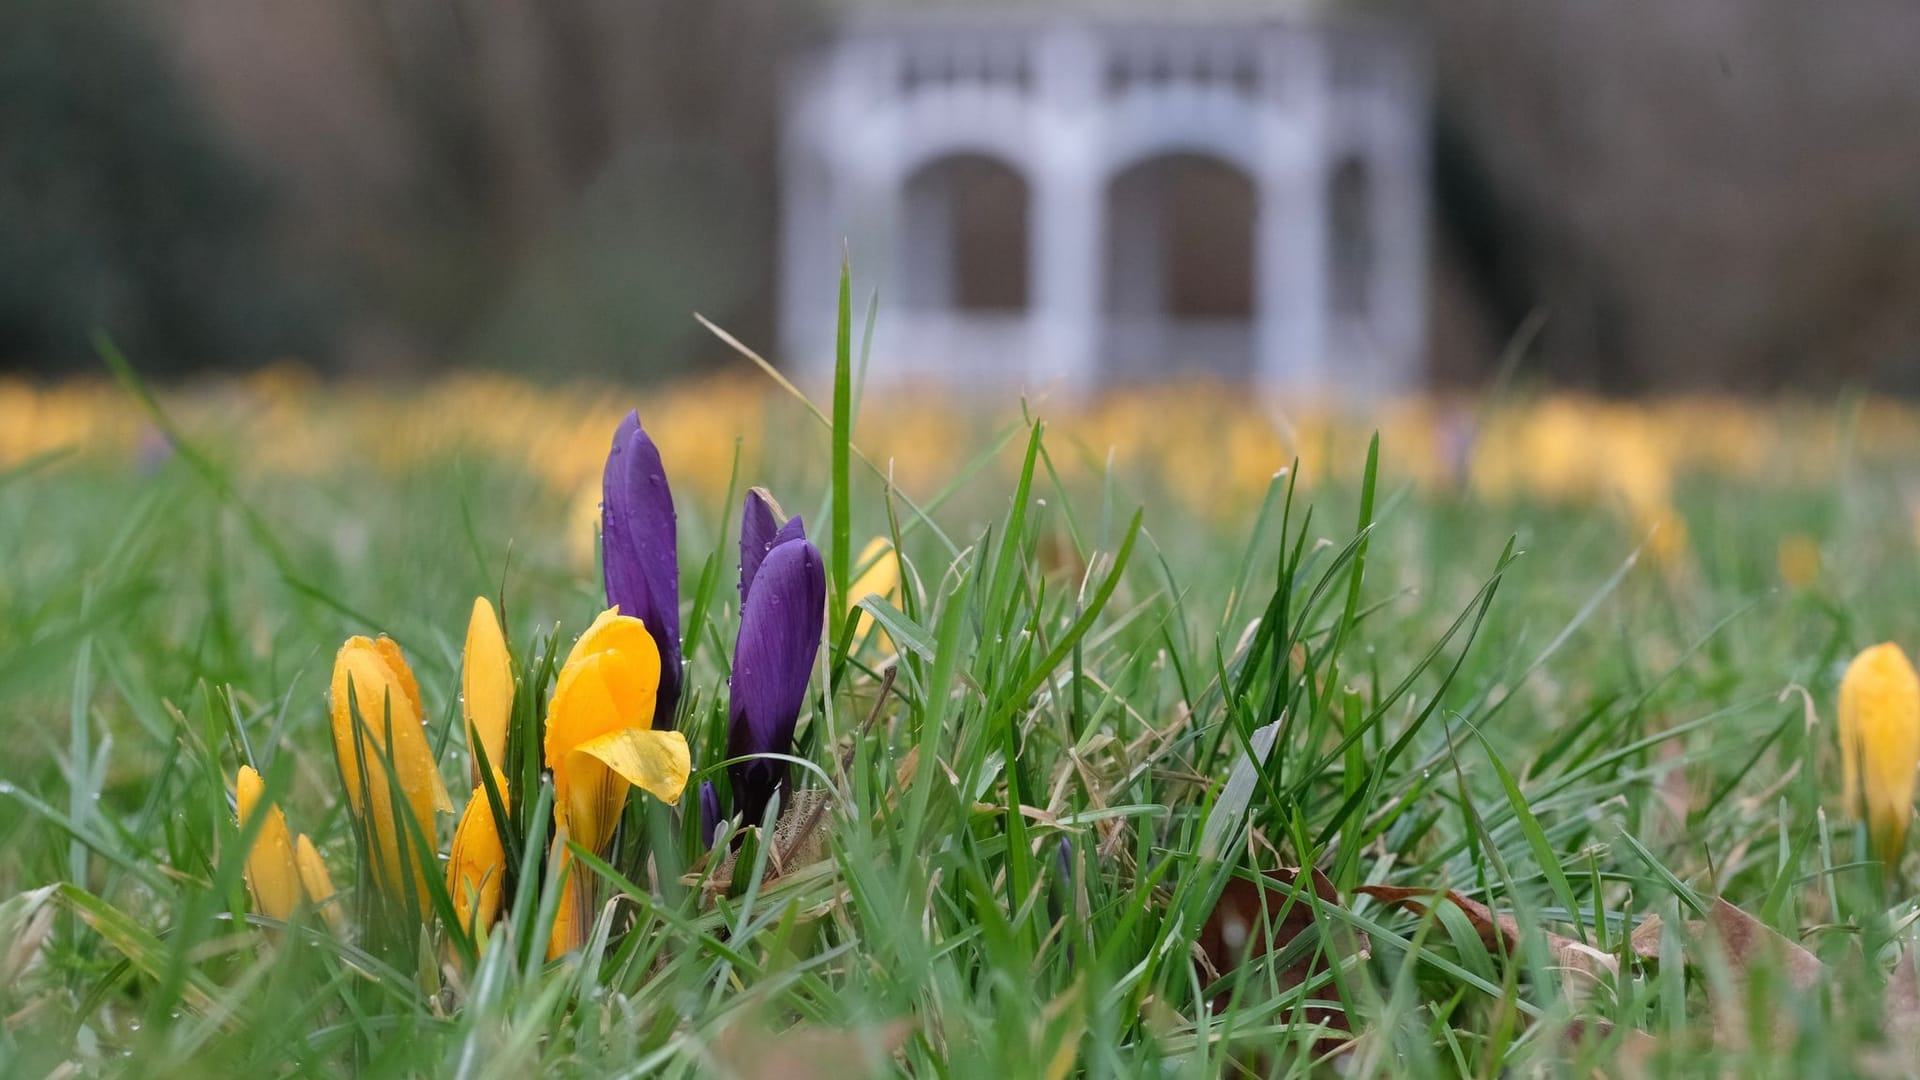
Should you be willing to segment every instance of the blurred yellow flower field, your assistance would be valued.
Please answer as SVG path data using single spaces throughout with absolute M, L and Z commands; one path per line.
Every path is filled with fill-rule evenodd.
M 1464 492 L 1494 502 L 1518 499 L 1609 507 L 1650 528 L 1667 516 L 1677 484 L 1689 476 L 1817 487 L 1843 464 L 1895 464 L 1920 458 L 1920 408 L 1894 400 L 1866 399 L 1840 410 L 1811 403 L 1760 404 L 1701 397 L 1625 402 L 1566 394 L 1489 401 L 1440 396 L 1339 408 L 1256 397 L 1222 385 L 1200 384 L 1122 390 L 1087 399 L 1042 397 L 1027 406 L 1079 454 L 1055 453 L 1053 464 L 1063 477 L 1084 477 L 1111 463 L 1133 477 L 1159 477 L 1197 513 L 1243 513 L 1276 472 L 1298 459 L 1304 484 L 1356 474 L 1373 431 L 1382 435 L 1390 475 L 1434 492 Z M 247 450 L 236 464 L 247 471 L 298 475 L 324 470 L 347 458 L 397 469 L 454 454 L 482 455 L 523 466 L 589 514 L 606 431 L 629 401 L 645 399 L 662 459 L 692 492 L 723 494 L 734 464 L 736 435 L 743 461 L 762 455 L 772 414 L 796 410 L 764 379 L 722 377 L 636 393 L 595 385 L 545 387 L 508 377 L 460 375 L 405 389 L 320 383 L 298 368 L 283 367 L 161 395 L 186 429 Z M 164 452 L 166 443 L 122 390 L 102 380 L 46 385 L 0 380 L 0 470 L 59 451 L 133 463 Z M 1003 407 L 956 407 L 950 395 L 876 390 L 863 403 L 855 443 L 911 491 L 931 492 L 947 482 L 1016 414 Z

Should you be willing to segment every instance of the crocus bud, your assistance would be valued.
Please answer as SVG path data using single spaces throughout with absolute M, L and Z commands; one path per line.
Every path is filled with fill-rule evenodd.
M 476 743 L 484 752 L 485 759 L 494 770 L 504 770 L 508 727 L 514 696 L 515 685 L 505 638 L 492 606 L 483 596 L 474 601 L 463 654 L 462 675 L 462 704 L 467 734 L 473 784 L 480 785 L 480 754 L 475 752 Z
M 604 854 L 624 808 L 630 786 L 637 786 L 669 804 L 678 802 L 691 772 L 689 748 L 682 733 L 652 727 L 662 667 L 654 640 L 641 621 L 609 609 L 578 639 L 561 669 L 549 707 L 545 746 L 546 764 L 555 781 L 555 826 L 583 848 Z M 583 942 L 591 903 L 576 867 L 568 878 L 549 947 L 550 955 L 558 956 Z
M 493 811 L 484 787 L 476 787 L 458 823 L 450 854 L 447 876 L 447 888 L 462 929 L 472 935 L 492 926 L 500 911 L 506 856 Z M 496 788 L 504 793 L 504 785 L 497 783 Z
M 607 603 L 621 614 L 641 621 L 653 639 L 661 664 L 650 725 L 661 730 L 671 729 L 682 682 L 676 518 L 671 493 L 657 448 L 643 431 L 636 412 L 628 415 L 617 429 L 603 474 L 602 554 Z
M 435 811 L 451 811 L 452 807 L 422 726 L 423 712 L 417 684 L 396 643 L 383 636 L 375 640 L 357 635 L 347 640 L 336 656 L 331 687 L 331 718 L 337 761 L 352 807 L 373 847 L 371 861 L 381 889 L 400 897 L 411 887 L 413 902 L 424 910 L 427 901 L 425 870 L 435 862 Z M 418 826 L 417 835 L 397 814 L 408 814 Z M 396 787 L 403 799 L 397 806 L 391 794 Z M 391 761 L 391 777 L 384 766 Z
M 243 866 L 244 874 L 256 911 L 272 918 L 284 920 L 290 917 L 302 899 L 302 888 L 292 840 L 284 815 L 278 806 L 263 800 L 264 786 L 261 778 L 251 766 L 241 766 L 236 777 L 237 821 L 243 832 L 257 814 L 264 814 L 264 818 L 246 855 Z
M 752 548 L 743 530 L 742 579 L 745 590 L 730 686 L 728 756 L 789 753 L 818 648 L 825 612 L 826 588 L 823 560 L 795 518 L 751 567 Z M 747 824 L 759 824 L 774 793 L 788 784 L 788 764 L 762 758 L 736 763 L 729 769 L 734 805 Z
M 1890 867 L 1899 863 L 1910 818 L 1920 755 L 1920 678 L 1900 648 L 1890 642 L 1867 648 L 1851 662 L 1840 684 L 1839 721 L 1847 811 L 1864 815 L 1875 856 Z
M 717 790 L 712 782 L 703 782 L 700 788 L 699 799 L 701 842 L 710 848 L 715 842 L 715 834 L 723 820 L 723 812 Z
M 337 933 L 344 931 L 344 921 L 338 905 L 334 903 L 335 890 L 329 873 L 316 847 L 304 833 L 296 836 L 294 855 L 301 886 L 309 903 L 318 907 L 331 928 Z

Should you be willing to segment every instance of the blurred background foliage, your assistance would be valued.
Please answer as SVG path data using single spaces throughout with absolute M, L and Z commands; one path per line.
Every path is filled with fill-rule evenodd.
M 0 7 L 0 362 L 58 369 L 90 358 L 89 334 L 104 326 L 158 370 L 276 351 L 324 352 L 327 342 L 315 334 L 315 311 L 275 245 L 275 191 L 201 105 L 150 27 L 111 0 L 14 0 Z
M 708 366 L 725 355 L 688 317 L 694 307 L 760 345 L 771 338 L 780 90 L 785 59 L 844 14 L 846 5 L 755 0 L 346 0 L 331 4 L 259 4 L 249 0 L 12 0 L 0 12 L 0 366 L 44 374 L 95 367 L 87 332 L 105 327 L 150 371 L 246 365 L 291 355 L 324 370 L 406 376 L 458 364 L 562 374 L 666 375 Z M 1424 24 L 1436 71 L 1432 374 L 1441 385 L 1479 385 L 1493 375 L 1502 346 L 1536 310 L 1547 317 L 1527 370 L 1597 391 L 1814 389 L 1837 384 L 1920 391 L 1920 77 L 1920 7 L 1901 0 L 1810 6 L 1790 0 L 1615 0 L 1452 0 L 1445 4 L 1290 5 L 1277 13 L 1390 15 Z

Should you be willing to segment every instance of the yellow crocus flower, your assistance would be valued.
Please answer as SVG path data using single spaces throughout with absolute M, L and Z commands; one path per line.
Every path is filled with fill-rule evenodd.
M 1864 815 L 1875 855 L 1890 867 L 1899 863 L 1911 814 L 1920 750 L 1920 678 L 1899 646 L 1884 642 L 1864 650 L 1850 664 L 1841 683 L 1839 697 L 1839 723 L 1847 811 Z
M 264 813 L 265 817 L 245 857 L 244 876 L 257 911 L 269 917 L 282 920 L 289 919 L 302 900 L 302 889 L 291 836 L 283 812 L 275 804 L 263 802 L 264 784 L 258 773 L 250 766 L 242 765 L 236 777 L 237 820 L 241 829 L 246 829 L 256 813 Z
M 495 786 L 505 806 L 509 795 L 504 771 L 508 730 L 515 688 L 509 652 L 497 616 L 484 596 L 474 601 L 463 657 L 463 706 L 475 787 L 456 828 L 447 871 L 448 890 L 463 930 L 472 933 L 492 925 L 500 908 L 506 854 L 485 788 L 480 781 L 480 755 L 476 743 L 493 770 Z
M 475 934 L 491 926 L 500 910 L 506 859 L 505 851 L 485 788 L 476 787 L 457 826 L 449 859 L 447 886 L 462 929 Z M 505 795 L 505 786 L 496 774 L 496 787 Z
M 659 651 L 641 621 L 608 608 L 576 642 L 558 676 L 548 714 L 544 756 L 554 782 L 556 827 L 584 849 L 604 854 L 624 808 L 629 786 L 637 786 L 671 805 L 680 798 L 690 775 L 690 754 L 682 732 L 653 730 L 652 721 L 660 677 Z M 578 946 L 584 939 L 591 904 L 575 873 L 568 876 L 548 952 L 555 957 Z
M 479 755 L 473 751 L 476 739 L 493 769 L 504 770 L 508 727 L 514 696 L 515 685 L 507 644 L 492 605 L 484 596 L 474 601 L 463 653 L 462 678 L 462 701 L 474 785 L 480 785 Z
M 336 755 L 352 807 L 374 847 L 372 862 L 380 887 L 397 896 L 403 895 L 409 866 L 416 904 L 426 908 L 426 867 L 434 863 L 435 812 L 453 809 L 422 727 L 423 712 L 417 684 L 397 644 L 385 636 L 375 639 L 357 636 L 348 639 L 337 654 L 331 686 L 331 716 Z M 410 813 L 429 848 L 422 851 L 411 829 L 395 813 Z M 406 802 L 404 808 L 394 807 L 391 792 L 397 787 Z M 383 766 L 383 757 L 391 761 L 393 772 L 391 781 Z M 364 770 L 370 792 L 362 790 L 361 777 Z M 361 759 L 361 746 L 377 751 Z M 358 729 L 352 705 L 358 701 Z

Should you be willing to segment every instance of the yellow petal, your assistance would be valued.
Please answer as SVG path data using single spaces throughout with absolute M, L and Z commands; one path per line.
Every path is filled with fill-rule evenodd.
M 650 727 L 660 676 L 660 661 L 657 647 L 639 619 L 618 615 L 612 609 L 602 614 L 573 647 L 558 676 L 550 708 L 545 743 L 546 764 L 555 769 L 574 746 L 612 730 L 632 726 Z
M 856 568 L 865 567 L 857 575 L 847 594 L 850 607 L 871 595 L 890 596 L 899 583 L 900 571 L 898 560 L 893 554 L 888 538 L 877 535 L 868 542 L 854 562 Z
M 510 658 L 505 639 L 492 606 L 486 598 L 480 597 L 474 601 L 463 654 L 462 677 L 463 712 L 473 767 L 473 781 L 477 785 L 480 779 L 478 769 L 479 755 L 474 752 L 473 741 L 477 739 L 489 763 L 496 769 L 504 769 L 508 728 L 515 688 Z
M 470 933 L 490 927 L 497 917 L 500 908 L 506 857 L 493 812 L 484 787 L 476 787 L 457 826 L 449 860 L 447 886 L 462 928 Z
M 337 933 L 343 930 L 342 917 L 339 906 L 334 900 L 335 890 L 329 873 L 315 846 L 305 834 L 298 834 L 295 844 L 295 861 L 303 891 L 309 903 L 320 908 L 330 927 Z
M 257 813 L 266 815 L 244 860 L 244 875 L 258 912 L 276 919 L 288 919 L 300 903 L 301 887 L 291 838 L 283 812 L 272 803 L 263 803 L 264 785 L 256 770 L 242 765 L 236 778 L 237 821 L 244 832 Z
M 404 894 L 404 863 L 411 863 L 416 899 L 425 904 L 425 867 L 433 862 L 432 850 L 421 851 L 412 832 L 396 814 L 410 813 L 430 849 L 436 839 L 434 811 L 452 809 L 424 731 L 417 686 L 395 643 L 386 638 L 350 637 L 337 654 L 331 689 L 331 720 L 336 753 L 352 807 L 371 835 L 377 853 L 373 861 L 381 886 L 396 895 Z M 390 782 L 383 767 L 382 756 L 391 760 L 395 779 Z M 404 803 L 396 808 L 391 797 L 394 785 L 402 792 Z M 360 776 L 364 769 L 371 791 L 363 791 Z M 351 702 L 359 704 L 359 724 L 355 723 Z M 363 744 L 370 750 L 363 763 L 359 751 Z M 393 744 L 386 744 L 390 725 Z M 402 840 L 409 858 L 402 859 Z
M 626 783 L 641 789 L 670 805 L 676 804 L 687 786 L 690 774 L 690 757 L 688 744 L 683 732 L 628 729 L 609 733 L 582 744 L 568 757 L 568 768 L 578 784 L 580 772 L 598 767 L 608 770 Z
M 374 652 L 385 665 L 392 681 L 397 684 L 409 703 L 415 716 L 424 718 L 425 712 L 416 680 L 397 643 L 383 634 L 372 642 Z
M 591 921 L 591 910 L 588 891 L 581 884 L 581 869 L 577 866 L 568 867 L 568 860 L 563 857 L 562 867 L 566 874 L 560 901 L 556 907 L 548 944 L 547 956 L 549 960 L 556 959 L 584 944 L 588 925 Z
M 602 612 L 576 642 L 569 654 L 568 663 L 595 653 L 636 648 L 642 638 L 651 645 L 652 639 L 639 617 L 622 615 L 615 606 Z
M 891 599 L 900 582 L 900 564 L 886 537 L 876 535 L 864 548 L 854 563 L 855 567 L 865 567 L 848 590 L 847 601 L 850 611 L 857 608 L 861 601 L 875 595 Z M 860 608 L 855 633 L 855 641 L 864 639 L 875 624 L 872 614 Z M 894 651 L 883 630 L 881 645 L 883 651 Z
M 1890 865 L 1899 861 L 1912 811 L 1917 769 L 1920 764 L 1920 677 L 1897 645 L 1884 643 L 1865 650 L 1850 663 L 1840 687 L 1839 722 L 1848 811 L 1864 814 L 1876 856 Z
M 317 850 L 307 835 L 303 833 L 297 836 L 295 842 L 295 859 L 302 887 L 308 900 L 315 904 L 323 904 L 332 898 L 335 891 L 328 871 Z
M 607 654 L 596 654 L 569 668 L 571 676 L 555 694 L 549 713 L 547 746 L 550 768 L 554 776 L 556 825 L 566 828 L 577 842 L 597 852 L 610 837 L 625 801 L 626 787 L 605 769 L 575 769 L 567 767 L 568 760 L 583 738 L 590 739 L 630 723 L 615 700 L 606 669 L 618 663 Z

